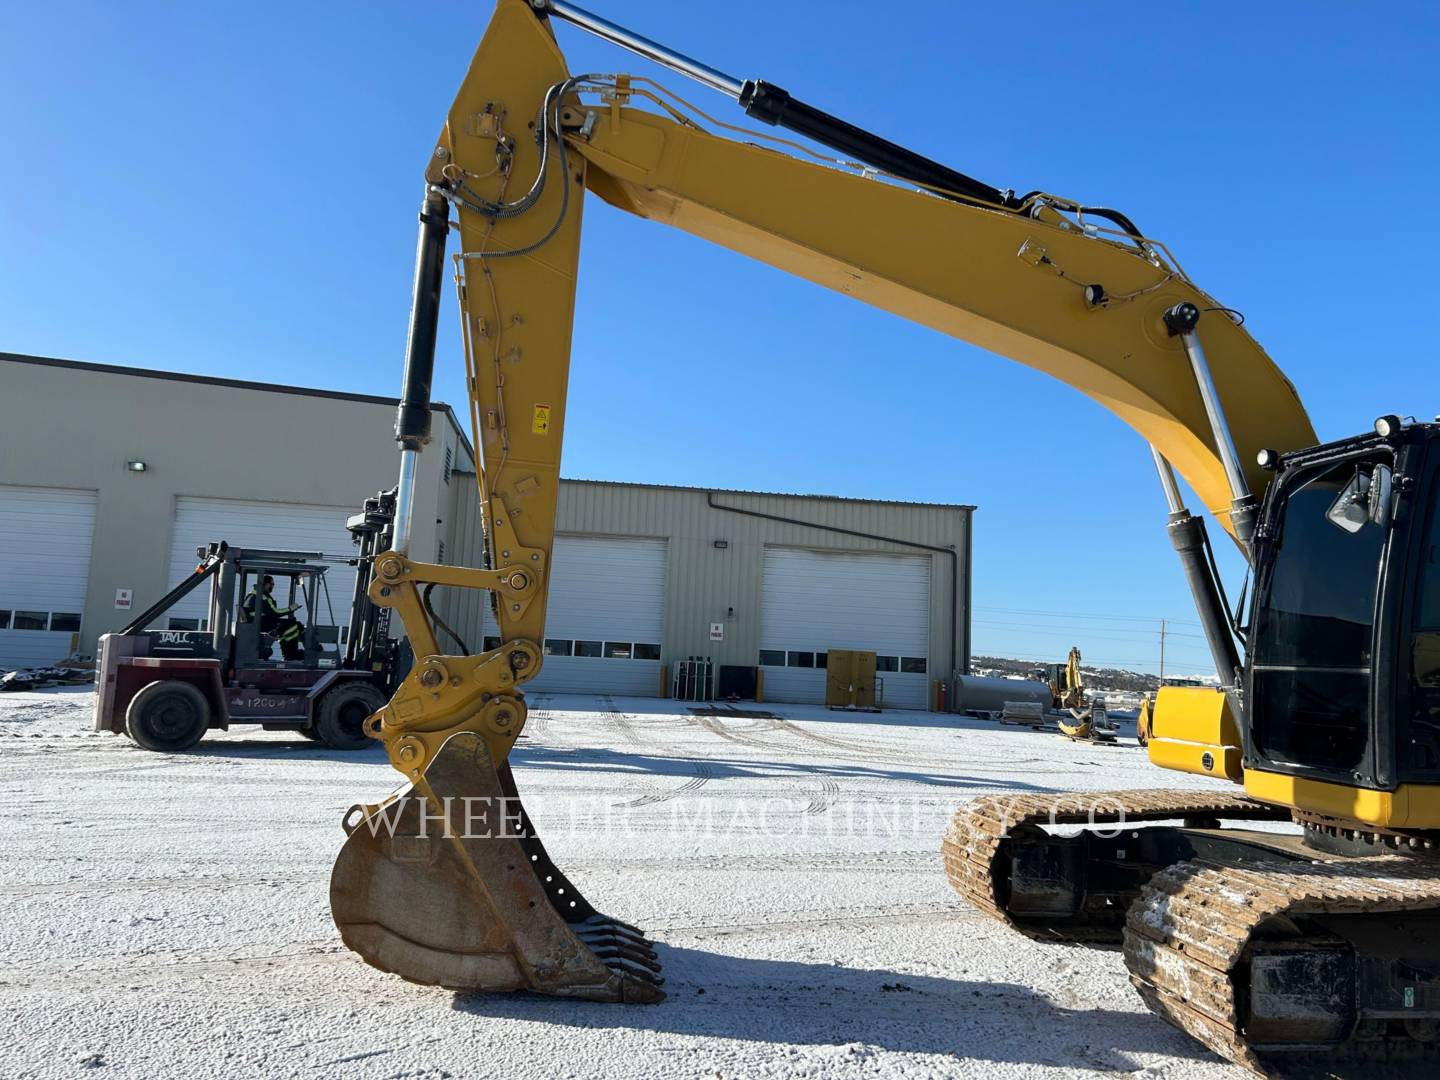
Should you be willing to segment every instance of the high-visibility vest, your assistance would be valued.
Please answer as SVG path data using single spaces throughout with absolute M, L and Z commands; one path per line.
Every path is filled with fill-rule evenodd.
M 295 609 L 290 608 L 280 609 L 270 593 L 261 593 L 268 607 L 269 612 L 277 616 L 289 614 Z M 256 614 L 255 603 L 257 592 L 252 589 L 243 602 L 242 609 L 253 618 Z

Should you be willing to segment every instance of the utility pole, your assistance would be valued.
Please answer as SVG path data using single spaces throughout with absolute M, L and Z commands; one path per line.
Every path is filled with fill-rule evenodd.
M 1160 685 L 1164 686 L 1165 658 L 1166 626 L 1166 621 L 1163 617 L 1160 621 L 1160 645 L 1159 676 Z

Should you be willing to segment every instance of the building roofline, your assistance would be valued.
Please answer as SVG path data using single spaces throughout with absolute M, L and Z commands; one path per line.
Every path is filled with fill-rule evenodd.
M 194 374 L 4 352 L 0 352 L 0 360 L 31 365 L 248 390 L 381 405 L 398 405 L 398 398 Z M 825 494 L 755 491 L 750 490 L 561 477 L 568 483 L 747 496 L 790 497 L 812 500 L 906 506 L 972 512 L 976 505 L 841 496 Z M 431 408 L 446 415 L 472 460 L 478 460 L 468 435 L 451 406 L 442 402 L 433 402 Z
M 801 498 L 809 500 L 877 504 L 891 506 L 909 506 L 923 508 L 971 512 L 977 509 L 976 504 L 958 504 L 830 495 L 794 492 L 777 492 L 634 482 L 562 477 L 562 482 L 603 486 L 626 487 L 724 495 Z
M 0 351 L 0 360 L 29 365 L 100 373 L 274 393 L 382 405 L 398 406 L 399 398 L 304 387 L 120 365 L 113 365 Z M 467 434 L 450 406 L 443 402 L 431 402 L 432 412 L 445 413 L 473 460 L 475 455 Z

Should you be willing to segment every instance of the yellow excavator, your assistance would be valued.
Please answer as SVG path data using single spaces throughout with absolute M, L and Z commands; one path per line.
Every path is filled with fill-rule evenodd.
M 1440 1042 L 1440 491 L 1440 427 L 1387 416 L 1357 437 L 1320 445 L 1292 386 L 1228 308 L 1197 287 L 1167 247 L 1119 211 L 1036 190 L 1021 195 L 987 185 L 822 111 L 764 80 L 739 80 L 561 0 L 500 0 L 426 165 L 403 393 L 397 425 L 401 462 L 394 549 L 376 560 L 371 598 L 401 615 L 417 661 L 389 703 L 365 723 L 407 784 L 388 799 L 351 808 L 330 891 L 343 941 L 373 965 L 417 982 L 461 989 L 533 991 L 603 1001 L 656 1002 L 663 997 L 655 952 L 639 930 L 595 910 L 549 858 L 523 810 L 507 760 L 527 717 L 522 687 L 541 670 L 582 221 L 590 195 L 637 216 L 673 226 L 1062 379 L 1120 417 L 1149 445 L 1168 507 L 1168 524 L 1223 686 L 1161 689 L 1151 718 L 1148 754 L 1158 766 L 1226 781 L 1178 789 L 983 799 L 960 810 L 942 843 L 947 873 L 964 898 L 1024 933 L 1053 942 L 1120 942 L 1132 980 L 1155 1010 L 1222 1055 L 1258 1069 L 1300 1055 L 1436 1058 Z M 428 439 L 429 394 L 448 233 L 460 240 L 453 255 L 488 550 L 481 569 L 425 564 L 408 554 L 416 457 Z M 709 115 L 648 78 L 570 73 L 553 36 L 557 20 L 581 27 L 730 97 L 763 131 Z M 490 589 L 501 645 L 474 656 L 443 653 L 427 598 L 432 586 Z M 1225 599 L 1202 519 L 1185 508 L 1177 473 L 1247 557 L 1254 584 L 1238 617 Z
M 1053 698 L 1052 707 L 1061 713 L 1057 722 L 1060 733 L 1065 737 L 1075 741 L 1090 741 L 1102 743 L 1115 743 L 1118 731 L 1107 716 L 1103 704 L 1091 699 L 1084 684 L 1081 668 L 1081 654 L 1078 647 L 1072 647 L 1064 664 L 1051 664 L 1046 676 Z

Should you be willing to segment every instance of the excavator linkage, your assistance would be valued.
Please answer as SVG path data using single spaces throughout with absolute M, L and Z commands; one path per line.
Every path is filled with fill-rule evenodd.
M 522 990 L 608 1002 L 654 1003 L 664 998 L 656 953 L 639 930 L 597 912 L 549 858 L 521 804 L 508 763 L 496 767 L 483 738 L 472 732 L 459 732 L 448 739 L 419 781 L 377 808 L 355 807 L 347 816 L 348 837 L 331 874 L 331 907 L 345 944 L 374 966 L 414 982 L 462 990 Z
M 540 671 L 555 515 L 580 227 L 583 163 L 567 164 L 557 116 L 568 71 L 548 27 L 528 3 L 501 2 L 435 144 L 421 212 L 404 383 L 396 428 L 402 461 L 393 550 L 378 558 L 370 599 L 400 615 L 417 662 L 390 702 L 365 723 L 409 786 L 380 805 L 353 807 L 344 820 L 348 834 L 331 876 L 331 909 L 344 942 L 372 965 L 415 982 L 469 991 L 521 990 L 607 1002 L 654 1003 L 664 998 L 656 953 L 638 929 L 598 913 L 550 859 L 521 803 L 507 759 L 526 721 L 522 686 Z M 436 326 L 448 234 L 460 233 L 460 252 L 453 263 L 463 324 L 486 546 L 485 569 L 422 563 L 409 559 L 415 457 L 429 440 Z M 501 645 L 472 656 L 429 603 L 432 588 L 489 589 Z M 443 629 L 461 646 L 459 655 L 444 655 L 435 635 Z M 489 210 L 460 212 L 444 194 Z

